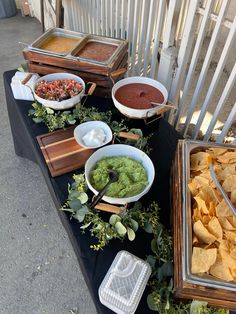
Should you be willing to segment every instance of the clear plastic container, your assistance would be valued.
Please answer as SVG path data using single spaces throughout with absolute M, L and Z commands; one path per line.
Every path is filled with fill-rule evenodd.
M 108 307 L 116 313 L 121 314 L 131 314 L 135 312 L 145 288 L 148 280 L 151 274 L 151 268 L 149 264 L 143 260 L 126 251 L 120 251 L 116 256 L 106 275 L 99 288 L 99 296 L 101 303 Z

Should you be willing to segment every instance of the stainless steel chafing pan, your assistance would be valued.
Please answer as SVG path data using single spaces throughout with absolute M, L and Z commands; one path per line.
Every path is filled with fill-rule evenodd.
M 118 39 L 107 37 L 93 35 L 89 35 L 81 41 L 78 46 L 74 48 L 71 52 L 71 57 L 75 58 L 76 59 L 85 61 L 104 65 L 112 63 L 115 58 L 126 44 L 127 42 L 126 40 Z M 116 46 L 116 48 L 109 58 L 103 61 L 99 61 L 91 58 L 81 57 L 78 55 L 85 47 L 89 42 L 95 42 L 110 45 Z M 99 52 L 98 50 L 98 54 L 101 54 L 100 50 Z
M 44 54 L 47 54 L 64 57 L 68 55 L 74 48 L 76 46 L 80 43 L 82 39 L 86 37 L 88 34 L 76 32 L 59 28 L 51 28 L 43 34 L 38 38 L 31 44 L 28 47 L 29 50 L 33 50 Z M 55 52 L 40 48 L 43 44 L 53 36 L 58 37 L 63 37 L 75 39 L 78 39 L 78 41 L 68 52 L 64 53 Z
M 215 288 L 219 288 L 234 291 L 236 291 L 236 283 L 228 282 L 218 279 L 212 276 L 206 274 L 200 275 L 192 274 L 191 271 L 192 247 L 192 217 L 191 198 L 191 194 L 188 188 L 188 184 L 190 177 L 190 154 L 200 151 L 204 151 L 209 148 L 226 148 L 229 150 L 236 150 L 236 146 L 230 145 L 211 143 L 206 143 L 198 141 L 190 141 L 186 140 L 188 141 L 183 141 L 182 158 L 182 180 L 183 188 L 182 192 L 183 206 L 183 251 L 182 266 L 183 280 L 190 283 L 203 286 Z

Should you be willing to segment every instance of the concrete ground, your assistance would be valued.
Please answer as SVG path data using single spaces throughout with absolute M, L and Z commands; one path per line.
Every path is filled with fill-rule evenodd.
M 6 106 L 2 74 L 5 71 L 16 68 L 23 62 L 22 49 L 18 42 L 30 43 L 40 35 L 41 31 L 39 22 L 35 18 L 17 16 L 6 19 L 0 19 L 0 158 L 0 314 L 92 314 L 96 312 L 83 278 L 73 250 L 66 233 L 60 221 L 45 182 L 37 165 L 27 160 L 15 156 Z

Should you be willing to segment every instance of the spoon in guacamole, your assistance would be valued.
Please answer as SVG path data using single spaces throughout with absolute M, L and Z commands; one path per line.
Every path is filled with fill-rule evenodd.
M 106 184 L 100 191 L 94 199 L 90 205 L 90 208 L 94 208 L 101 199 L 105 194 L 110 184 L 115 182 L 118 181 L 119 176 L 116 170 L 110 169 L 108 171 L 109 180 Z

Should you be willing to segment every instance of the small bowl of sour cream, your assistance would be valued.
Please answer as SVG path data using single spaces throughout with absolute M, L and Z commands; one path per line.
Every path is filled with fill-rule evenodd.
M 98 148 L 103 146 L 109 143 L 112 139 L 112 132 L 109 126 L 105 123 L 101 121 L 89 121 L 81 124 L 77 126 L 74 130 L 74 136 L 77 143 L 81 146 L 87 148 Z

